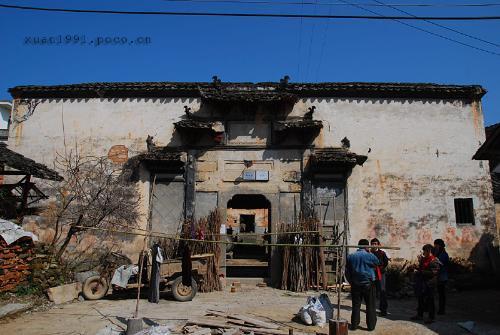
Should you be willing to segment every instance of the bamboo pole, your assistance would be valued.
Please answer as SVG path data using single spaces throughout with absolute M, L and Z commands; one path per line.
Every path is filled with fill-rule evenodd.
M 141 287 L 143 267 L 144 267 L 144 258 L 145 252 L 147 245 L 147 241 L 150 235 L 150 234 L 144 235 L 143 248 L 140 254 L 140 263 L 138 283 L 138 288 L 136 302 L 136 306 L 134 314 L 134 318 L 136 319 L 138 318 Z M 149 229 L 152 215 L 152 206 L 154 193 L 156 182 L 156 173 L 153 180 L 153 184 L 151 188 L 149 201 L 147 226 Z
M 148 235 L 144 233 L 137 233 L 104 228 L 97 227 L 75 226 L 73 227 L 78 228 L 84 228 L 88 230 L 106 231 L 111 233 L 126 234 L 141 236 L 162 237 L 168 239 L 183 241 L 188 241 L 200 243 L 213 243 L 228 244 L 241 245 L 260 246 L 262 245 L 257 243 L 243 242 L 224 241 L 212 240 L 204 240 L 190 239 L 175 237 L 166 237 L 160 234 L 152 234 Z M 269 246 L 284 247 L 319 247 L 322 245 L 316 244 L 288 244 L 270 243 L 272 244 L 266 244 Z M 400 247 L 392 246 L 385 246 L 381 245 L 376 247 L 380 249 L 395 250 L 400 250 Z M 366 248 L 366 245 L 346 245 L 345 248 Z M 339 248 L 343 247 L 343 245 L 328 245 L 328 248 Z

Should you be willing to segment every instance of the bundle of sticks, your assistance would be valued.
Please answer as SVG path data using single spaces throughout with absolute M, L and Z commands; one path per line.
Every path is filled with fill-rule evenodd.
M 220 243 L 206 243 L 194 241 L 180 241 L 179 246 L 179 252 L 185 255 L 183 251 L 187 247 L 191 255 L 198 254 L 214 254 L 207 259 L 207 271 L 199 287 L 200 292 L 208 292 L 217 291 L 222 289 L 219 277 L 219 261 L 221 253 Z M 185 221 L 182 227 L 181 237 L 188 239 L 215 241 L 219 241 L 220 237 L 221 217 L 218 209 L 215 209 L 207 216 L 195 221 Z
M 299 292 L 307 290 L 311 286 L 317 285 L 322 281 L 321 274 L 325 273 L 323 252 L 320 247 L 282 247 L 282 253 L 283 267 L 281 287 L 283 289 Z M 282 224 L 279 230 L 284 233 L 305 231 L 304 232 L 318 231 L 319 227 L 319 221 L 316 217 L 308 218 L 301 217 L 298 221 L 291 224 Z M 319 245 L 322 237 L 316 233 L 306 233 L 302 234 L 298 233 L 296 234 L 282 234 L 278 235 L 278 243 L 287 244 L 312 244 Z

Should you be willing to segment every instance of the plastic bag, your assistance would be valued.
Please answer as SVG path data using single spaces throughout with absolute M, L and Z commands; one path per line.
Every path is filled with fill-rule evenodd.
M 313 322 L 308 310 L 309 306 L 307 305 L 303 306 L 302 306 L 299 311 L 299 316 L 303 323 L 307 325 L 312 325 Z
M 326 313 L 324 308 L 319 298 L 315 297 L 310 297 L 308 300 L 308 304 L 309 306 L 308 311 L 311 317 L 313 325 L 318 326 L 324 326 L 326 323 Z
M 301 320 L 307 325 L 324 326 L 328 319 L 333 319 L 333 306 L 327 294 L 322 293 L 319 297 L 308 297 L 306 305 L 301 307 L 298 314 Z
M 333 305 L 330 300 L 327 294 L 324 293 L 319 296 L 319 300 L 321 303 L 325 311 L 326 320 L 332 319 L 333 317 L 333 313 L 334 309 Z

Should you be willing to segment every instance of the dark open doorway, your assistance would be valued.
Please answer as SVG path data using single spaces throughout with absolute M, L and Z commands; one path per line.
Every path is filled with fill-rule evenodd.
M 227 223 L 226 223 L 228 238 L 233 241 L 237 242 L 248 243 L 248 245 L 232 245 L 227 248 L 226 261 L 226 271 L 228 276 L 233 277 L 267 277 L 269 260 L 269 247 L 266 246 L 267 240 L 264 234 L 270 232 L 271 222 L 271 205 L 264 195 L 257 194 L 253 195 L 245 194 L 234 195 L 228 202 L 227 207 Z

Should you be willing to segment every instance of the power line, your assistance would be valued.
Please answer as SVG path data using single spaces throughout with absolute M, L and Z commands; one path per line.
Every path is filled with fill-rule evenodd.
M 316 24 L 314 21 L 312 28 L 311 34 L 310 37 L 310 41 L 308 50 L 308 54 L 306 64 L 305 81 L 307 81 L 307 77 L 308 79 L 310 65 L 312 48 L 314 36 L 315 26 L 316 28 Z M 313 14 L 316 14 L 317 7 L 314 7 L 314 10 Z
M 315 80 L 318 81 L 319 73 L 322 64 L 324 51 L 327 43 L 327 34 L 329 29 L 330 23 L 331 22 L 326 22 L 323 34 L 323 39 L 320 51 L 320 53 L 316 75 Z M 332 9 L 332 7 L 329 7 L 328 15 L 329 14 L 330 16 Z
M 197 16 L 230 17 L 251 17 L 274 18 L 296 18 L 319 19 L 348 19 L 371 20 L 408 20 L 417 21 L 426 20 L 449 21 L 487 21 L 500 20 L 500 16 L 414 16 L 384 16 L 379 14 L 375 16 L 349 15 L 321 15 L 299 14 L 283 14 L 261 13 L 232 13 L 210 12 L 152 11 L 128 11 L 106 10 L 72 9 L 36 7 L 10 5 L 0 4 L 0 8 L 5 8 L 23 10 L 54 12 L 75 13 L 104 14 L 139 15 L 153 15 L 176 16 Z
M 321 2 L 317 3 L 313 2 L 283 2 L 271 1 L 237 0 L 162 0 L 167 2 L 190 3 L 208 3 L 231 4 L 254 4 L 277 5 L 309 5 L 332 6 L 344 7 L 349 5 L 341 3 Z M 469 3 L 465 4 L 455 3 L 444 4 L 434 3 L 427 4 L 423 3 L 403 4 L 395 3 L 397 4 L 386 4 L 395 7 L 443 7 L 447 8 L 454 7 L 491 7 L 500 6 L 500 3 Z M 369 3 L 355 3 L 358 5 L 368 7 L 384 7 L 385 5 Z
M 300 60 L 301 52 L 302 36 L 302 32 L 303 18 L 300 19 L 299 32 L 298 50 L 297 53 L 298 54 L 297 61 L 297 79 L 300 80 L 300 64 L 301 64 Z M 301 9 L 303 9 L 302 7 Z
M 468 34 L 452 28 L 443 25 L 438 23 L 433 22 L 428 20 L 424 20 L 424 21 L 433 25 L 453 32 L 472 39 L 480 41 L 484 43 L 492 45 L 498 47 L 500 47 L 500 45 L 496 43 L 488 41 L 478 37 L 474 36 Z M 404 10 L 395 7 L 391 5 L 386 5 L 388 7 L 405 14 L 407 15 L 414 16 L 416 16 Z M 372 1 L 379 3 L 377 4 L 385 5 L 385 4 L 380 1 L 376 0 Z
M 493 55 L 500 56 L 500 53 L 499 53 L 478 47 L 468 44 L 440 34 L 434 32 L 402 21 L 403 20 L 391 18 L 391 20 L 412 28 L 443 39 L 474 49 L 480 51 L 488 53 Z M 352 4 L 347 1 L 343 0 L 338 0 L 344 3 L 349 4 L 355 7 L 360 9 L 382 17 L 390 17 L 388 16 L 384 16 L 379 13 L 363 7 L 355 4 Z

